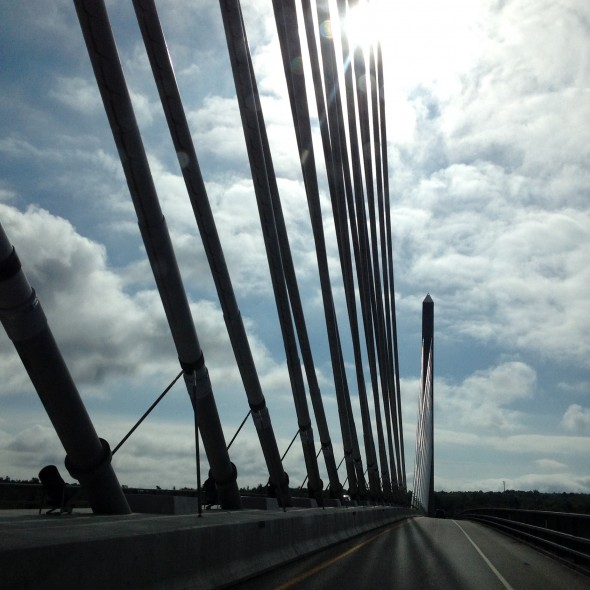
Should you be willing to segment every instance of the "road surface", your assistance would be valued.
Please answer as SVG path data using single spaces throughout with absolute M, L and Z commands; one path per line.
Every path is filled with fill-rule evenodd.
M 465 589 L 488 590 L 586 590 L 590 589 L 590 578 L 572 569 L 566 565 L 520 542 L 479 524 L 471 522 L 418 517 L 406 520 L 355 538 L 312 556 L 307 557 L 232 587 L 235 590 L 295 589 L 318 590 L 376 589 L 417 590 Z

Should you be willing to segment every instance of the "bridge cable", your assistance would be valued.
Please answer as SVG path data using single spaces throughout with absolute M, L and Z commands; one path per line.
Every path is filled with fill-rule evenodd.
M 359 400 L 366 458 L 369 469 L 370 494 L 375 498 L 381 495 L 379 471 L 376 462 L 376 453 L 372 431 L 372 424 L 368 404 L 360 342 L 359 327 L 352 264 L 350 240 L 347 222 L 345 197 L 352 202 L 350 177 L 347 156 L 345 132 L 343 126 L 341 94 L 337 71 L 334 43 L 328 38 L 323 46 L 322 57 L 324 72 L 324 84 L 320 91 L 316 88 L 316 101 L 320 119 L 320 128 L 328 177 L 328 181 L 340 260 L 353 347 Z M 312 59 L 314 67 L 319 68 L 317 53 Z M 324 88 L 326 95 L 330 97 L 327 108 L 324 102 Z M 351 228 L 354 236 L 356 228 Z M 316 76 L 314 81 L 320 77 Z
M 386 222 L 384 207 L 384 181 L 383 176 L 388 173 L 383 167 L 383 155 L 387 150 L 380 132 L 379 93 L 379 87 L 377 81 L 374 46 L 369 48 L 369 79 L 371 83 L 371 109 L 373 125 L 373 137 L 376 187 L 377 191 L 377 203 L 379 218 L 380 248 L 381 256 L 381 273 L 383 284 L 383 305 L 385 313 L 384 340 L 385 367 L 387 383 L 387 402 L 394 405 L 397 410 L 397 392 L 395 384 L 395 365 L 393 359 L 393 342 L 390 295 L 389 269 L 391 262 L 388 258 L 387 239 L 387 233 L 390 228 L 386 228 Z M 403 473 L 402 465 L 403 461 L 403 447 L 398 443 L 399 453 L 397 457 L 397 463 L 398 471 L 395 479 L 402 485 Z M 401 434 L 401 428 L 398 411 L 394 414 L 398 419 L 398 441 Z
M 275 173 L 265 155 L 270 151 L 264 149 L 260 128 L 263 123 L 259 114 L 251 105 L 259 103 L 257 87 L 248 56 L 249 50 L 239 0 L 220 0 L 220 4 L 243 127 L 267 257 L 287 361 L 287 365 L 299 428 L 305 464 L 309 478 L 309 489 L 320 506 L 323 502 L 322 495 L 323 483 L 320 477 L 313 438 L 313 434 L 305 390 L 301 365 L 298 355 L 292 316 L 271 199 L 269 177 Z
M 379 258 L 379 252 L 373 170 L 372 165 L 371 137 L 369 123 L 369 111 L 367 99 L 366 69 L 364 56 L 360 48 L 356 48 L 354 55 L 354 63 L 359 113 L 359 122 L 361 134 L 362 156 L 364 165 L 365 183 L 370 234 L 375 298 L 374 298 L 377 315 L 377 335 L 383 390 L 388 392 L 391 409 L 396 458 L 397 476 L 398 482 L 400 478 L 399 468 L 400 462 L 399 436 L 396 407 L 391 394 L 387 378 L 388 372 L 387 347 L 385 333 L 385 318 L 383 306 L 382 285 Z
M 256 110 L 259 121 L 259 128 L 262 140 L 265 160 L 270 172 L 268 176 L 271 200 L 286 284 L 292 313 L 309 388 L 309 393 L 315 417 L 330 484 L 331 495 L 338 495 L 342 487 L 339 481 L 332 444 L 310 344 L 301 298 L 297 282 L 296 274 L 275 173 L 259 95 L 256 89 L 256 85 L 250 52 L 247 56 L 255 92 Z
M 230 441 L 227 446 L 227 451 L 230 448 L 240 432 L 242 428 L 246 422 L 252 411 L 250 409 L 248 412 L 241 423 L 236 432 Z
M 202 429 L 203 439 L 215 478 L 227 482 L 220 491 L 222 505 L 227 508 L 241 508 L 241 500 L 236 481 L 236 470 L 229 458 L 208 372 L 167 226 L 162 212 L 121 65 L 104 1 L 75 0 L 75 5 L 92 66 L 126 179 L 141 233 L 183 372 L 186 388 L 194 410 L 206 427 Z M 198 395 L 194 396 L 191 381 L 194 370 L 198 373 Z
M 401 400 L 397 329 L 395 294 L 395 288 L 393 264 L 393 248 L 390 201 L 387 147 L 387 133 L 385 107 L 385 91 L 382 53 L 381 44 L 377 45 L 377 77 L 379 93 L 379 112 L 381 139 L 383 182 L 383 190 L 385 202 L 385 224 L 387 235 L 386 239 L 387 247 L 389 295 L 388 300 L 390 309 L 393 351 L 393 365 L 395 373 L 395 392 L 398 411 L 401 470 L 402 479 L 400 483 L 405 490 L 406 484 L 405 453 L 404 448 Z
M 119 449 L 128 439 L 159 403 L 170 390 L 178 380 L 183 374 L 183 371 L 180 371 L 179 373 L 166 388 L 150 406 L 146 411 L 136 423 L 123 438 L 115 447 L 111 452 L 111 456 L 115 454 Z
M 275 0 L 273 4 L 286 77 L 304 181 L 310 214 L 319 270 L 319 275 L 330 349 L 340 423 L 345 451 L 350 452 L 352 448 L 352 419 L 346 399 L 348 395 L 345 370 L 340 347 L 340 341 L 332 291 L 329 275 L 326 247 L 322 219 L 309 112 L 306 97 L 306 88 L 303 74 L 294 74 L 290 65 L 301 56 L 301 52 L 296 23 L 297 18 L 293 0 L 282 2 Z M 358 494 L 357 478 L 355 474 L 350 478 L 352 494 Z M 356 467 L 352 461 L 346 464 L 350 475 L 355 471 Z
M 346 96 L 348 124 L 348 136 L 350 143 L 351 161 L 344 168 L 344 175 L 351 236 L 353 243 L 361 303 L 365 339 L 372 385 L 377 428 L 380 463 L 385 482 L 384 490 L 390 490 L 389 470 L 387 464 L 387 454 L 385 448 L 381 416 L 379 390 L 375 352 L 374 335 L 375 330 L 372 324 L 371 307 L 374 307 L 372 295 L 372 269 L 367 263 L 367 253 L 370 249 L 366 235 L 366 224 L 364 210 L 363 183 L 359 153 L 355 103 L 355 92 L 353 86 L 353 67 L 347 35 L 341 29 L 341 43 Z M 391 439 L 391 430 L 388 412 L 385 412 L 388 425 L 387 431 L 391 457 L 393 450 Z M 338 2 L 341 23 L 346 19 L 346 11 L 345 2 Z M 345 143 L 342 152 L 343 161 L 349 161 Z M 342 108 L 339 104 L 339 114 L 341 125 L 343 121 Z M 350 169 L 352 174 L 354 190 L 351 185 Z M 355 200 L 350 197 L 354 192 Z M 343 130 L 340 137 L 344 137 Z
M 300 430 L 298 429 L 293 438 L 289 444 L 287 448 L 283 454 L 281 458 L 281 460 L 285 460 L 284 459 L 288 453 L 291 448 L 297 437 L 300 433 Z
M 290 506 L 292 502 L 288 486 L 288 478 L 283 468 L 269 412 L 261 386 L 246 332 L 237 302 L 205 186 L 202 177 L 192 138 L 180 96 L 170 57 L 155 5 L 153 0 L 133 0 L 133 4 L 175 149 L 216 288 L 227 330 L 247 397 L 258 437 L 269 472 L 271 484 L 282 506 Z

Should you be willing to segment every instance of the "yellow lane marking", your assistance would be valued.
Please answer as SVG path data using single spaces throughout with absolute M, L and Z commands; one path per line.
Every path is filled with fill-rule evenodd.
M 370 543 L 394 529 L 399 528 L 407 523 L 409 519 L 407 519 L 391 526 L 366 540 L 359 543 L 348 550 L 324 562 L 319 564 L 311 569 L 306 571 L 276 588 L 276 590 L 286 590 L 296 585 L 323 570 L 329 567 L 340 560 L 350 555 Z

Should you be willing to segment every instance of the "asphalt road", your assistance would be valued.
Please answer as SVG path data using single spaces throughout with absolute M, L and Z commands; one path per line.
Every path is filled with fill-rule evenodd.
M 412 518 L 355 538 L 312 556 L 306 557 L 231 588 L 242 590 L 289 589 L 324 590 L 367 589 L 426 590 L 430 589 L 523 590 L 590 590 L 590 578 L 520 542 L 476 523 L 443 519 Z

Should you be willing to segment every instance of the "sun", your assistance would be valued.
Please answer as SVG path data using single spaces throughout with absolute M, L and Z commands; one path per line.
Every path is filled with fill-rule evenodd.
M 345 21 L 341 25 L 351 49 L 362 48 L 366 54 L 379 43 L 383 51 L 384 58 L 397 81 L 412 85 L 427 82 L 434 79 L 439 80 L 455 79 L 460 73 L 468 69 L 484 48 L 485 16 L 485 3 L 481 0 L 407 0 L 349 0 L 349 6 Z
M 344 31 L 351 49 L 360 48 L 366 50 L 379 41 L 379 24 L 378 13 L 376 9 L 376 4 L 364 1 L 360 1 L 349 7 L 346 18 L 342 25 Z

